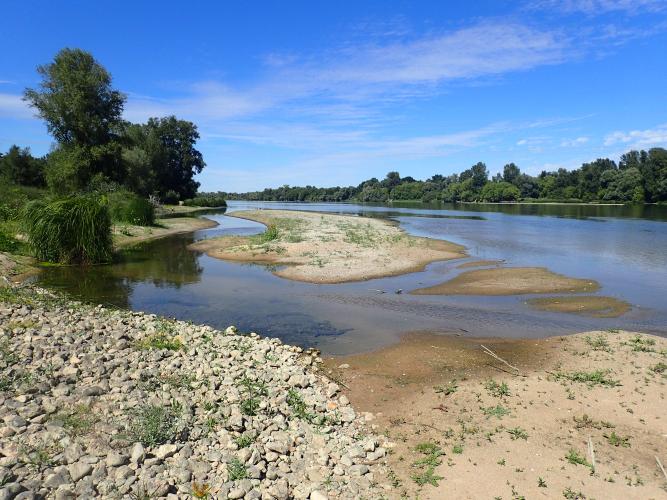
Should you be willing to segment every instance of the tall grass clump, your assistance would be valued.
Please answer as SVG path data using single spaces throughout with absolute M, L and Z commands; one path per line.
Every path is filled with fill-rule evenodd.
M 226 207 L 227 205 L 225 198 L 222 193 L 201 193 L 191 199 L 186 200 L 182 203 L 187 206 L 206 207 Z
M 147 199 L 130 192 L 122 190 L 107 194 L 110 214 L 113 221 L 142 226 L 152 226 L 155 222 L 155 206 Z
M 110 261 L 112 253 L 111 220 L 107 204 L 98 196 L 87 195 L 83 196 L 74 196 L 47 202 L 43 201 L 34 201 L 27 204 L 23 211 L 23 223 L 28 240 L 29 247 L 34 255 L 40 260 L 49 262 L 71 264 L 90 264 Z

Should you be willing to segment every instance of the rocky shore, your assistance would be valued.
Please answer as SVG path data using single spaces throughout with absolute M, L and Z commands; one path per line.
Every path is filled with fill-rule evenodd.
M 38 289 L 0 287 L 0 499 L 65 498 L 224 498 L 273 499 L 380 498 L 391 494 L 384 459 L 392 443 L 372 435 L 361 416 L 356 414 L 337 384 L 320 374 L 318 354 L 253 334 L 242 335 L 232 326 L 222 331 L 136 312 L 107 309 L 65 300 Z

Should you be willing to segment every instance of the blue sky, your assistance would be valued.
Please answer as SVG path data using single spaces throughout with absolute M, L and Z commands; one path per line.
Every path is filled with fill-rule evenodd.
M 16 143 L 43 155 L 52 144 L 44 126 L 20 100 L 23 88 L 38 84 L 35 66 L 49 62 L 61 47 L 79 47 L 89 51 L 113 74 L 115 87 L 128 94 L 125 117 L 135 122 L 169 114 L 197 122 L 202 137 L 198 145 L 208 165 L 199 178 L 203 190 L 243 191 L 283 185 L 353 185 L 391 170 L 418 178 L 460 171 L 481 160 L 495 173 L 511 160 L 533 175 L 544 169 L 575 168 L 585 161 L 605 156 L 615 158 L 627 149 L 667 146 L 667 0 L 543 0 L 479 2 L 374 1 L 152 2 L 58 2 L 5 0 L 1 6 L 3 21 L 0 28 L 0 151 Z

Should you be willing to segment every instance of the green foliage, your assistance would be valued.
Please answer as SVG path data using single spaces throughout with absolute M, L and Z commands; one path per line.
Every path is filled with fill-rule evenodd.
M 228 477 L 229 481 L 233 481 L 245 479 L 248 477 L 248 472 L 246 467 L 244 463 L 237 458 L 233 458 L 230 462 L 227 463 Z
M 14 253 L 18 252 L 19 248 L 21 247 L 21 243 L 11 235 L 6 233 L 1 227 L 0 230 L 0 252 L 5 252 Z
M 150 226 L 155 224 L 155 209 L 152 203 L 147 199 L 133 193 L 123 190 L 119 191 L 113 192 L 107 195 L 111 217 L 114 222 L 120 222 L 142 226 Z
M 141 340 L 136 343 L 136 347 L 141 350 L 162 349 L 173 351 L 182 350 L 184 346 L 180 339 L 163 332 L 158 332 Z
M 147 404 L 142 406 L 133 412 L 128 430 L 128 438 L 135 443 L 137 441 L 146 446 L 154 446 L 162 444 L 172 440 L 176 438 L 177 423 L 180 416 L 180 409 L 176 406 L 167 407 Z
M 437 444 L 430 442 L 425 442 L 417 445 L 415 450 L 425 456 L 412 464 L 413 467 L 421 469 L 421 471 L 410 476 L 417 485 L 422 486 L 429 484 L 437 487 L 440 480 L 445 478 L 435 475 L 435 468 L 441 464 L 440 456 L 445 454 Z
M 41 158 L 36 158 L 31 155 L 29 147 L 22 149 L 15 145 L 11 146 L 6 154 L 0 156 L 0 180 L 12 184 L 28 186 L 43 186 L 45 181 L 44 178 L 44 171 L 45 161 Z
M 610 445 L 617 447 L 630 447 L 629 437 L 622 437 L 616 434 L 615 431 L 612 431 L 611 434 L 604 434 L 604 436 L 607 440 Z
M 592 465 L 587 461 L 585 457 L 581 456 L 576 450 L 570 449 L 565 457 L 568 462 L 575 465 L 583 465 L 592 469 Z
M 496 405 L 495 407 L 489 407 L 481 409 L 486 416 L 494 416 L 500 418 L 509 414 L 510 410 L 500 405 Z
M 495 397 L 505 397 L 510 395 L 510 391 L 508 386 L 505 382 L 499 383 L 493 380 L 490 380 L 485 383 L 485 387 L 489 393 L 491 395 Z
M 507 431 L 510 436 L 512 440 L 522 439 L 526 440 L 528 439 L 528 435 L 526 431 L 520 427 L 514 427 L 516 428 L 508 429 Z
M 210 207 L 227 207 L 226 198 L 225 193 L 200 193 L 193 198 L 185 200 L 183 204 L 187 206 Z
M 481 191 L 480 196 L 482 201 L 492 202 L 513 201 L 518 201 L 521 195 L 519 188 L 507 182 L 491 182 L 486 184 L 485 184 Z
M 557 380 L 561 378 L 575 382 L 584 383 L 590 386 L 598 385 L 610 387 L 613 387 L 621 385 L 619 381 L 612 379 L 607 376 L 609 372 L 608 370 L 597 370 L 590 372 L 578 371 L 566 373 L 560 372 L 556 373 L 555 376 Z
M 98 196 L 89 195 L 85 196 L 75 196 L 48 202 L 42 201 L 34 201 L 28 204 L 23 211 L 23 222 L 30 249 L 39 260 L 50 262 L 70 264 L 91 264 L 110 261 L 112 255 L 111 222 L 107 205 Z
M 48 130 L 60 144 L 75 144 L 94 146 L 108 143 L 112 137 L 114 125 L 120 123 L 125 96 L 111 87 L 111 76 L 87 51 L 66 48 L 57 53 L 53 62 L 36 68 L 42 79 L 39 90 L 25 89 L 25 100 L 37 110 L 39 116 L 46 121 Z

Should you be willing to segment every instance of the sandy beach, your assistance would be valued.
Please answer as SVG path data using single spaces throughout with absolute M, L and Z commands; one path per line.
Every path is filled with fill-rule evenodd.
M 499 498 L 665 498 L 667 483 L 656 462 L 656 455 L 666 464 L 667 422 L 664 417 L 667 374 L 667 338 L 611 330 L 534 340 L 474 339 L 418 333 L 406 336 L 401 343 L 374 353 L 326 360 L 329 375 L 347 387 L 346 393 L 358 411 L 363 411 L 377 433 L 383 433 L 396 443 L 389 460 L 396 498 Z M 483 344 L 518 370 L 484 353 Z

